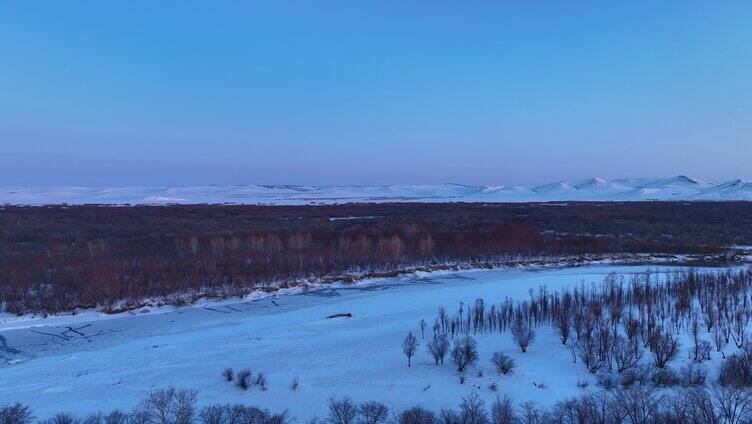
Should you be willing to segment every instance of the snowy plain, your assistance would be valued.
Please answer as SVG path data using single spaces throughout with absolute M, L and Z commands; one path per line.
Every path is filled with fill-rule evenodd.
M 325 414 L 328 397 L 350 395 L 355 401 L 379 400 L 396 409 L 418 404 L 434 409 L 455 404 L 462 396 L 477 391 L 488 403 L 499 394 L 509 394 L 518 402 L 533 400 L 543 405 L 596 388 L 596 379 L 580 364 L 573 364 L 568 350 L 561 345 L 550 326 L 539 328 L 536 340 L 524 355 L 513 343 L 509 334 L 478 334 L 479 364 L 468 372 L 464 385 L 451 363 L 436 367 L 427 352 L 417 324 L 422 317 L 431 324 L 438 307 L 444 305 L 451 314 L 463 302 L 467 305 L 479 297 L 496 304 L 506 297 L 520 300 L 529 297 L 528 291 L 544 284 L 550 291 L 585 284 L 600 284 L 610 272 L 626 276 L 651 269 L 657 278 L 677 267 L 615 266 L 590 266 L 584 267 L 531 270 L 512 269 L 422 274 L 347 286 L 319 287 L 308 291 L 152 313 L 143 311 L 98 320 L 85 315 L 38 325 L 0 329 L 0 388 L 0 404 L 19 401 L 31 405 L 38 417 L 47 417 L 61 410 L 82 414 L 99 410 L 130 409 L 150 390 L 172 386 L 199 390 L 199 404 L 238 402 L 277 411 L 286 410 L 300 421 Z M 253 388 L 245 392 L 222 379 L 221 372 L 226 367 L 266 373 L 269 383 L 268 391 Z M 493 352 L 501 350 L 514 358 L 518 365 L 512 376 L 496 376 L 489 360 Z M 421 345 L 410 369 L 400 347 L 409 330 L 418 335 Z M 327 319 L 331 314 L 352 313 L 352 318 Z M 297 376 L 301 385 L 295 392 L 289 387 Z M 498 384 L 498 394 L 487 388 L 493 381 Z M 589 381 L 587 390 L 577 386 L 578 381 Z M 686 343 L 679 358 L 686 360 Z M 533 383 L 544 383 L 547 388 L 537 389 Z M 708 368 L 721 359 L 714 355 Z
M 288 205 L 311 204 L 337 204 L 355 202 L 527 202 L 550 201 L 635 201 L 658 200 L 686 201 L 701 200 L 752 200 L 752 181 L 740 179 L 716 182 L 703 181 L 681 175 L 667 178 L 646 178 L 606 180 L 599 178 L 592 178 L 535 185 L 516 185 L 506 186 L 492 185 L 480 186 L 453 184 L 384 186 L 320 186 L 298 185 L 237 185 L 227 186 L 213 185 L 186 187 L 0 187 L 0 204 L 42 205 L 47 204 L 235 204 L 267 204 Z

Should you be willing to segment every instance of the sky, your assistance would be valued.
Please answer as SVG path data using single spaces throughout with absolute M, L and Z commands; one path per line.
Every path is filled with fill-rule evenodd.
M 529 184 L 596 176 L 608 178 L 686 175 L 709 180 L 752 177 L 752 2 L 748 1 L 416 1 L 126 1 L 29 1 L 0 1 L 0 185 L 44 185 L 353 184 Z

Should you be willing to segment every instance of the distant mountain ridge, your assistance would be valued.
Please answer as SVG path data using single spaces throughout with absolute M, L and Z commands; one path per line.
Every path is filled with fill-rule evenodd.
M 608 181 L 600 178 L 553 182 L 547 184 L 523 186 L 473 186 L 457 184 L 383 186 L 318 186 L 296 185 L 253 185 L 170 187 L 0 187 L 0 204 L 31 205 L 60 204 L 110 204 L 114 205 L 133 204 L 224 204 L 269 204 L 288 205 L 311 204 L 330 204 L 356 202 L 534 202 L 561 201 L 698 201 L 702 200 L 725 201 L 752 201 L 752 181 L 738 179 L 718 182 L 706 182 L 680 175 L 668 178 L 617 179 Z

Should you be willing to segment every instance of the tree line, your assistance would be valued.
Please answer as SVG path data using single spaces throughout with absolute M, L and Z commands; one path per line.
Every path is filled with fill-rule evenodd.
M 746 204 L 716 204 L 573 204 L 569 205 L 547 204 L 393 204 L 271 207 L 221 205 L 105 207 L 97 206 L 0 207 L 0 303 L 3 309 L 16 313 L 33 312 L 58 312 L 99 306 L 115 311 L 126 301 L 190 293 L 194 296 L 233 296 L 268 287 L 278 287 L 308 279 L 331 280 L 372 273 L 386 274 L 408 267 L 461 263 L 492 265 L 511 258 L 614 253 L 719 253 L 728 245 L 752 241 L 752 225 L 745 226 L 752 211 Z M 181 295 L 168 300 L 178 304 L 192 300 Z
M 660 391 L 647 387 L 638 386 L 608 392 L 603 390 L 559 401 L 547 408 L 530 401 L 517 404 L 508 396 L 499 396 L 488 405 L 476 392 L 463 397 L 456 407 L 448 405 L 438 410 L 433 410 L 420 405 L 394 410 L 382 402 L 372 401 L 357 403 L 348 397 L 331 398 L 323 408 L 327 410 L 326 416 L 309 419 L 306 424 L 652 424 L 739 424 L 752 422 L 752 392 L 748 388 L 715 386 L 708 389 L 676 389 Z M 297 421 L 285 411 L 280 413 L 241 404 L 218 404 L 196 407 L 198 391 L 170 388 L 152 391 L 131 411 L 116 410 L 108 412 L 97 412 L 81 417 L 65 412 L 60 412 L 46 419 L 37 419 L 29 407 L 19 403 L 0 406 L 0 423 L 7 424 L 274 424 L 287 424 Z

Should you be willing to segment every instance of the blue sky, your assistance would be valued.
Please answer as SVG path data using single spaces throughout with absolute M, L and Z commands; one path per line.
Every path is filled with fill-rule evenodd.
M 711 179 L 752 176 L 752 2 L 634 1 L 629 2 L 495 1 L 377 1 L 320 1 L 287 2 L 11 1 L 0 4 L 0 185 L 159 185 L 285 183 L 314 184 L 410 184 L 415 183 L 524 184 L 585 177 L 639 177 L 684 174 Z

